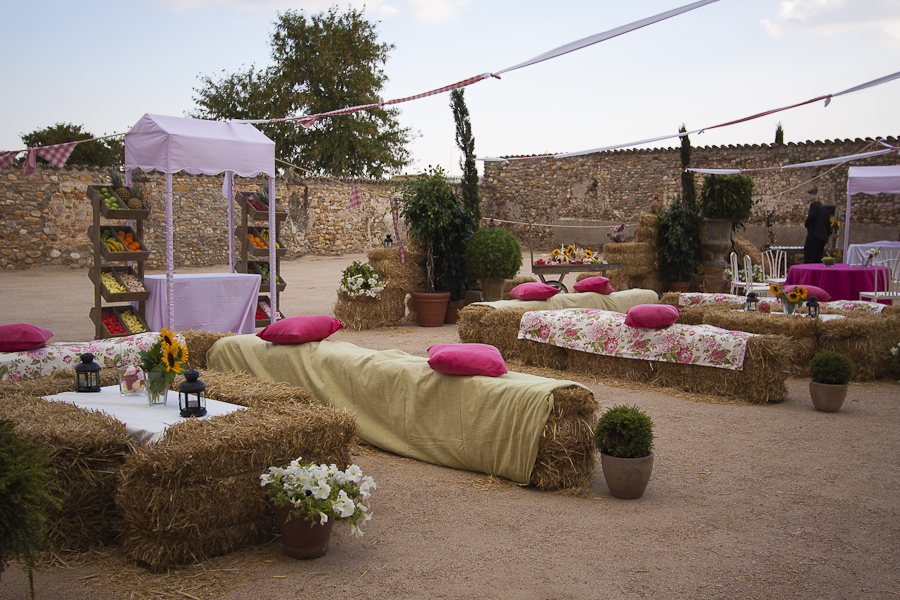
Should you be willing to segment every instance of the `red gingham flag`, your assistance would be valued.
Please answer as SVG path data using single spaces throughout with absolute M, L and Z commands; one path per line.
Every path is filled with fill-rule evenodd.
M 36 149 L 37 154 L 46 160 L 56 168 L 60 168 L 64 165 L 74 149 L 76 142 L 42 147 Z
M 395 234 L 397 241 L 400 259 L 401 264 L 405 264 L 405 252 L 399 232 L 398 226 L 399 218 L 398 207 L 399 203 L 395 204 L 392 196 L 390 199 L 390 203 L 392 210 L 392 215 Z
M 0 170 L 4 169 L 8 167 L 13 164 L 15 157 L 20 153 L 17 151 L 9 151 L 7 152 L 0 152 Z
M 349 202 L 347 207 L 347 211 L 351 212 L 360 208 L 361 204 L 360 194 L 360 190 L 359 186 L 354 185 L 351 189 L 349 197 Z
M 32 148 L 27 149 L 27 155 L 23 170 L 23 176 L 28 177 L 36 173 L 37 169 L 36 164 L 35 150 Z

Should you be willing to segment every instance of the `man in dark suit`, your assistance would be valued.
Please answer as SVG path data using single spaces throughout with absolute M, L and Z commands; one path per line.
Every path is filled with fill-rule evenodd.
M 804 262 L 808 264 L 811 263 L 820 263 L 822 260 L 825 246 L 828 240 L 829 232 L 830 211 L 817 200 L 815 200 L 810 204 L 808 216 L 805 222 L 805 226 L 808 231 L 805 242 L 804 249 Z

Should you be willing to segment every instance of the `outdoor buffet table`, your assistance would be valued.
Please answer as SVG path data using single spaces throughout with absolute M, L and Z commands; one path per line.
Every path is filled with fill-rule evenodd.
M 900 255 L 900 242 L 882 241 L 877 241 L 865 244 L 852 244 L 848 247 L 848 251 L 845 263 L 849 264 L 860 265 L 864 264 L 866 261 L 865 253 L 872 248 L 877 248 L 880 252 L 874 259 L 875 261 L 889 259 Z
M 242 334 L 255 333 L 255 316 L 261 278 L 260 274 L 230 273 L 174 274 L 175 292 L 175 322 L 168 324 L 168 328 L 175 331 L 195 330 L 203 331 L 232 332 Z M 151 275 L 144 278 L 144 282 L 151 293 L 146 305 L 146 322 L 151 331 L 161 331 L 166 325 L 167 306 L 166 299 L 166 275 Z
M 836 264 L 832 266 L 821 264 L 794 265 L 789 268 L 785 285 L 810 285 L 819 287 L 830 294 L 832 300 L 859 300 L 860 292 L 873 290 L 875 279 L 875 268 L 844 264 Z M 879 278 L 879 290 L 885 290 L 884 278 Z
M 146 395 L 130 396 L 121 396 L 117 385 L 100 388 L 101 392 L 91 393 L 66 392 L 46 397 L 49 401 L 64 401 L 84 409 L 101 411 L 115 418 L 125 424 L 129 434 L 135 437 L 140 443 L 155 442 L 159 440 L 167 427 L 184 420 L 180 413 L 178 403 L 178 392 L 168 391 L 167 404 L 159 406 L 150 406 Z M 206 399 L 207 414 L 202 419 L 213 416 L 224 415 L 244 407 L 210 399 Z

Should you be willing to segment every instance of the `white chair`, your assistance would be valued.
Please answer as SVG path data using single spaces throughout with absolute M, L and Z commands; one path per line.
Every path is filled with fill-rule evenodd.
M 753 282 L 753 265 L 751 257 L 749 255 L 745 255 L 744 260 L 745 282 L 745 293 L 756 292 L 758 296 L 772 296 L 769 284 L 765 282 L 765 272 L 763 269 L 763 282 Z
M 739 268 L 738 257 L 735 252 L 731 252 L 730 257 L 730 268 L 732 275 L 730 289 L 730 294 L 738 296 L 745 286 L 744 282 L 741 281 L 739 274 Z
M 771 295 L 768 284 L 753 282 L 752 267 L 752 261 L 747 254 L 744 258 L 744 278 L 740 278 L 739 262 L 737 254 L 733 251 L 730 256 L 730 267 L 732 274 L 730 293 L 734 295 L 745 295 L 752 290 L 759 295 Z
M 860 300 L 868 300 L 874 302 L 881 300 L 887 300 L 893 305 L 894 300 L 900 299 L 900 257 L 895 257 L 874 262 L 872 266 L 874 267 L 873 291 L 866 291 L 860 292 Z M 879 281 L 884 285 L 884 289 L 880 289 Z
M 768 250 L 763 253 L 762 262 L 763 280 L 770 284 L 775 283 L 782 287 L 786 283 L 787 271 L 787 253 L 782 250 Z

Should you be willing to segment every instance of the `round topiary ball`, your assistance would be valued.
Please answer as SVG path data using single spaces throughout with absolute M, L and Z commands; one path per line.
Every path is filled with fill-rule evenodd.
M 467 242 L 464 254 L 464 260 L 467 277 L 471 279 L 506 279 L 514 277 L 522 265 L 522 257 L 521 248 L 517 240 L 511 233 L 499 226 L 478 229 Z
M 652 419 L 637 406 L 617 405 L 605 411 L 601 417 L 595 430 L 595 438 L 598 450 L 608 455 L 618 458 L 641 458 L 649 455 L 652 449 L 654 436 Z
M 813 382 L 817 383 L 837 385 L 845 385 L 849 384 L 852 374 L 853 368 L 853 362 L 851 358 L 845 355 L 835 351 L 822 351 L 815 354 L 811 360 L 809 366 L 811 377 Z

